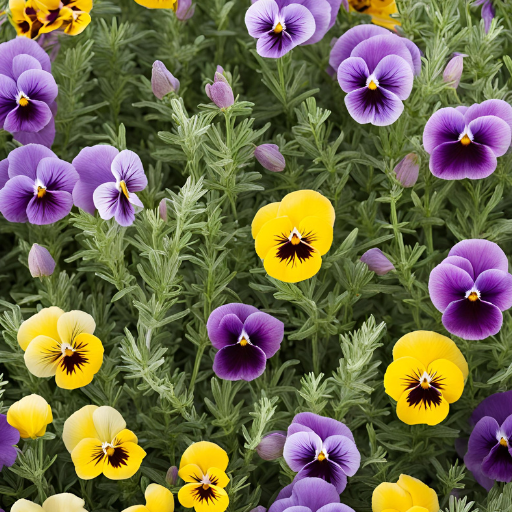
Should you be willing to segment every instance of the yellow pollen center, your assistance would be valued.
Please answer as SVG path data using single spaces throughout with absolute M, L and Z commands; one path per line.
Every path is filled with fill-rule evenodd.
M 478 300 L 478 296 L 477 292 L 471 292 L 468 297 L 468 301 L 469 300 L 472 302 L 474 302 Z
M 209 489 L 209 484 L 206 484 L 206 483 L 202 485 L 202 488 L 205 490 Z
M 371 90 L 376 90 L 378 86 L 377 85 L 373 80 L 368 84 L 368 88 Z
M 470 144 L 472 142 L 467 134 L 463 136 L 460 141 L 462 145 L 466 146 Z
M 37 196 L 38 198 L 42 198 L 46 193 L 46 188 L 44 187 L 38 186 L 37 192 Z
M 503 437 L 501 437 L 499 444 L 506 447 L 508 446 L 508 444 L 507 440 Z
M 322 461 L 326 459 L 326 457 L 323 451 L 318 455 L 318 461 Z
M 278 23 L 274 29 L 274 32 L 277 33 L 281 33 L 283 31 L 283 27 L 281 23 Z
M 124 181 L 122 181 L 121 180 L 120 185 L 121 190 L 127 199 L 129 199 L 129 194 L 128 190 Z
M 22 96 L 19 100 L 18 104 L 23 107 L 27 106 L 29 103 L 29 102 L 28 98 Z
M 73 355 L 73 350 L 69 348 L 67 348 L 66 350 L 65 348 L 64 355 L 68 357 L 69 357 Z
M 423 389 L 427 389 L 431 386 L 430 385 L 427 378 L 426 377 L 422 379 L 421 386 Z
M 292 246 L 293 245 L 298 245 L 301 241 L 299 237 L 294 233 L 291 239 Z
M 106 451 L 107 456 L 112 457 L 114 454 L 115 453 L 115 449 L 112 447 L 108 447 Z
M 240 345 L 242 346 L 246 346 L 249 342 L 244 338 L 243 337 L 240 341 Z

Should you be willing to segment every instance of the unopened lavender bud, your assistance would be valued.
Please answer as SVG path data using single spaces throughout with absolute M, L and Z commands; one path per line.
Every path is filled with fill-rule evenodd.
M 167 472 L 166 477 L 166 481 L 170 486 L 174 486 L 177 484 L 178 478 L 178 468 L 175 466 L 171 466 Z
M 257 446 L 256 450 L 258 454 L 262 459 L 270 461 L 278 458 L 283 455 L 283 450 L 286 439 L 286 431 L 274 431 L 276 432 L 271 432 L 265 435 Z
M 166 222 L 168 220 L 167 201 L 164 197 L 159 204 L 159 212 L 160 218 Z
M 151 85 L 152 83 L 152 91 L 157 98 L 161 100 L 166 95 L 172 92 L 178 92 L 180 87 L 180 82 L 171 74 L 163 63 L 158 60 L 153 63 Z
M 47 249 L 37 244 L 33 244 L 28 256 L 28 260 L 29 270 L 33 278 L 34 277 L 51 276 L 53 273 L 56 265 L 55 261 Z
M 410 188 L 414 186 L 418 179 L 419 173 L 419 159 L 418 155 L 414 153 L 410 153 L 400 161 L 397 165 L 394 170 L 397 179 L 401 184 L 405 188 Z
M 211 84 L 206 84 L 206 94 L 215 104 L 218 108 L 223 109 L 230 107 L 234 104 L 234 97 L 233 92 L 231 86 L 223 81 L 218 81 Z
M 374 272 L 378 275 L 384 275 L 391 271 L 395 269 L 394 265 L 391 262 L 384 254 L 380 249 L 376 248 L 372 248 L 364 253 L 361 258 L 361 261 L 366 264 L 370 270 Z
M 254 152 L 254 155 L 258 161 L 264 168 L 273 172 L 280 172 L 285 169 L 286 163 L 284 156 L 280 152 L 278 146 L 273 144 L 264 144 L 257 147 Z
M 176 15 L 177 19 L 181 21 L 185 21 L 189 19 L 194 15 L 195 11 L 195 5 L 196 4 L 192 5 L 192 0 L 178 0 L 177 4 Z
M 468 55 L 460 54 L 456 54 L 448 63 L 443 73 L 443 82 L 450 83 L 450 87 L 456 89 L 460 83 L 461 77 L 463 70 L 463 59 Z

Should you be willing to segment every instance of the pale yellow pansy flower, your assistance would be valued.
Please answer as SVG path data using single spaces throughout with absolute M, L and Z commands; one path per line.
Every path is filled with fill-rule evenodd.
M 127 508 L 123 512 L 174 512 L 174 498 L 170 490 L 158 484 L 150 484 L 146 489 L 145 493 L 146 505 L 137 505 Z
M 52 411 L 50 406 L 44 398 L 35 394 L 24 397 L 19 401 L 11 405 L 7 413 L 7 422 L 19 431 L 21 437 L 25 439 L 30 438 L 35 439 L 44 435 L 46 431 L 47 425 L 53 421 Z
M 45 500 L 42 506 L 25 499 L 21 499 L 15 502 L 11 509 L 11 512 L 88 512 L 84 507 L 85 503 L 84 500 L 70 493 L 63 493 L 54 495 Z

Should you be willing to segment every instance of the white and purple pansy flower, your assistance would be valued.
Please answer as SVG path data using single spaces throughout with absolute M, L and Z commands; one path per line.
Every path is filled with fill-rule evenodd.
M 122 226 L 127 227 L 133 223 L 136 211 L 143 209 L 143 204 L 135 193 L 144 190 L 148 183 L 141 160 L 134 152 L 127 150 L 119 152 L 116 148 L 106 145 L 99 145 L 84 148 L 72 162 L 80 177 L 73 190 L 73 198 L 76 206 L 91 214 L 97 209 L 101 218 L 107 220 L 113 218 Z

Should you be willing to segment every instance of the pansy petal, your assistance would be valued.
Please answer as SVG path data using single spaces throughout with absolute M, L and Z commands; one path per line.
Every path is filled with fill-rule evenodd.
M 207 475 L 212 484 L 218 486 L 222 488 L 226 487 L 229 483 L 230 479 L 225 472 L 215 467 L 212 467 L 208 469 Z
M 192 483 L 188 483 L 181 487 L 178 493 L 178 499 L 181 505 L 186 508 L 194 508 L 198 501 L 197 496 L 198 491 L 202 484 Z
M 421 53 L 419 49 L 416 44 L 404 36 L 401 40 L 405 45 L 410 52 L 413 64 L 413 71 L 414 75 L 421 75 L 421 67 L 422 63 L 421 58 Z
M 223 323 L 224 317 L 228 315 L 234 315 L 240 320 L 240 324 L 243 329 L 243 324 L 249 315 L 259 312 L 257 308 L 253 306 L 240 303 L 230 303 L 216 308 L 210 315 L 207 322 L 207 327 L 208 335 L 213 344 L 217 349 L 229 344 L 235 343 L 239 339 L 233 340 L 231 335 L 235 332 L 231 329 L 226 332 L 226 327 Z M 241 334 L 241 330 L 238 334 Z
M 438 110 L 430 117 L 425 126 L 423 136 L 423 142 L 426 153 L 432 154 L 435 148 L 444 143 L 448 143 L 458 141 L 459 135 L 464 131 L 465 126 L 464 116 L 454 108 L 449 107 Z
M 135 219 L 135 207 L 131 203 L 125 196 L 124 194 L 120 194 L 118 203 L 117 204 L 117 209 L 115 213 L 115 219 L 118 224 L 125 227 L 132 225 Z
M 74 413 L 65 421 L 63 431 L 62 438 L 67 450 L 71 453 L 81 440 L 89 438 L 94 439 L 98 439 L 98 434 L 95 428 L 93 420 L 93 413 L 99 408 L 94 405 L 88 405 L 83 407 Z
M 305 430 L 296 430 L 296 427 L 305 427 L 309 431 L 313 431 L 323 440 L 324 440 L 331 436 L 344 436 L 355 442 L 351 431 L 345 424 L 332 418 L 322 416 L 308 412 L 304 412 L 295 415 L 291 423 L 288 428 L 288 436 L 289 436 L 296 432 Z
M 37 170 L 39 162 L 43 159 L 50 157 L 57 158 L 54 152 L 44 146 L 33 144 L 14 149 L 8 156 L 9 166 L 9 177 L 12 178 L 19 175 L 26 176 L 35 181 L 37 177 Z
M 497 269 L 508 273 L 508 259 L 505 253 L 496 243 L 483 239 L 471 239 L 458 242 L 450 251 L 448 256 L 457 256 L 465 258 L 470 261 L 474 270 L 476 276 L 489 269 Z
M 72 196 L 69 192 L 55 190 L 55 191 L 47 190 L 44 196 L 40 198 L 34 195 L 27 206 L 27 216 L 30 224 L 43 225 L 51 224 L 66 217 L 71 211 L 73 204 Z
M 341 467 L 335 462 L 328 459 L 328 460 L 321 462 L 315 459 L 302 468 L 295 477 L 294 481 L 297 482 L 303 479 L 308 478 L 320 479 L 327 482 L 332 485 L 333 485 L 337 493 L 341 494 L 345 489 L 347 485 L 348 479 Z
M 229 498 L 225 490 L 220 487 L 214 485 L 210 485 L 211 498 L 207 501 L 208 500 L 202 500 L 196 501 L 194 507 L 196 512 L 224 512 L 227 508 L 229 504 Z
M 90 480 L 102 474 L 105 464 L 106 456 L 103 451 L 102 444 L 98 439 L 90 438 L 85 438 L 80 441 L 71 452 L 71 457 L 74 464 L 76 473 L 78 477 L 84 480 Z
M 255 241 L 255 248 L 257 253 L 260 258 L 265 259 L 271 249 L 276 247 L 282 237 L 282 239 L 288 238 L 294 227 L 289 217 L 285 216 L 280 216 L 280 217 L 270 220 L 263 225 L 259 231 Z
M 316 27 L 315 19 L 311 11 L 306 6 L 300 5 L 297 3 L 293 3 L 286 6 L 281 9 L 281 15 L 285 22 L 286 28 L 285 30 L 289 35 L 293 42 L 294 46 L 303 44 L 310 40 L 315 33 Z
M 41 70 L 31 69 L 22 73 L 17 80 L 18 89 L 22 91 L 30 98 L 29 103 L 35 100 L 47 103 L 53 102 L 57 96 L 58 92 L 58 87 L 51 73 Z
M 343 61 L 338 68 L 337 76 L 339 84 L 342 90 L 347 93 L 366 87 L 367 79 L 370 73 L 364 59 L 357 57 L 350 57 Z
M 444 359 L 439 359 L 434 361 L 428 366 L 427 371 L 431 377 L 439 383 L 438 387 L 442 393 L 445 400 L 449 403 L 455 403 L 461 396 L 464 389 L 464 377 L 460 369 L 451 361 Z
M 340 503 L 330 503 L 320 508 L 317 512 L 355 512 L 352 508 L 344 504 Z
M 307 259 L 301 261 L 297 256 L 291 259 L 281 259 L 278 254 L 279 247 L 273 247 L 267 254 L 264 260 L 264 267 L 268 275 L 283 282 L 296 283 L 310 278 L 317 274 L 321 268 L 322 260 L 321 256 L 317 251 L 313 251 Z
M 308 507 L 311 511 L 316 511 L 324 506 L 334 502 L 339 503 L 340 500 L 339 495 L 333 487 L 333 486 L 326 482 L 311 478 L 304 478 L 297 482 L 293 487 L 292 494 L 296 501 L 302 505 Z
M 0 191 L 0 211 L 5 218 L 10 222 L 26 222 L 28 218 L 27 215 L 27 208 L 34 195 L 34 182 L 29 178 L 25 176 L 17 176 L 10 179 Z
M 0 128 L 3 125 L 6 118 L 11 111 L 15 108 L 17 104 L 15 99 L 17 94 L 17 90 L 16 83 L 8 77 L 0 74 Z
M 493 418 L 501 425 L 507 418 L 512 410 L 512 390 L 493 394 L 484 399 L 475 409 L 470 419 L 470 424 L 475 425 L 482 417 L 489 416 Z
M 71 194 L 75 183 L 79 180 L 79 175 L 71 164 L 60 159 L 52 157 L 45 157 L 38 164 L 36 176 L 39 181 L 40 180 L 45 187 L 50 190 L 61 190 Z
M 12 77 L 12 61 L 17 55 L 26 54 L 33 56 L 41 63 L 43 70 L 51 72 L 51 62 L 49 57 L 39 44 L 33 44 L 34 41 L 24 37 L 17 37 L 3 44 L 0 48 L 0 74 Z
M 311 216 L 323 218 L 327 222 L 333 226 L 335 221 L 335 211 L 330 200 L 318 192 L 311 190 L 301 190 L 287 194 L 282 200 L 278 212 L 278 217 L 285 216 L 289 218 L 294 227 L 298 227 L 303 219 Z
M 217 328 L 213 332 L 214 336 L 210 338 L 214 347 L 220 349 L 226 346 L 236 344 L 239 340 L 239 338 L 243 331 L 244 325 L 240 319 L 236 314 L 229 313 L 222 318 Z
M 387 368 L 384 378 L 384 384 L 386 393 L 396 401 L 399 400 L 409 386 L 409 380 L 418 378 L 418 381 L 427 368 L 417 359 L 413 357 L 401 357 L 395 359 Z
M 328 437 L 323 443 L 324 448 L 327 452 L 331 461 L 336 462 L 347 476 L 354 476 L 359 468 L 361 460 L 360 452 L 358 450 L 355 443 L 350 439 L 344 436 L 337 435 Z
M 6 183 L 9 179 L 8 170 L 9 166 L 9 162 L 7 158 L 1 161 L 0 162 L 0 190 L 4 187 Z
M 286 440 L 283 451 L 283 457 L 292 471 L 299 471 L 307 464 L 316 459 L 317 454 L 322 450 L 322 440 L 315 432 L 298 432 L 288 437 Z
M 142 202 L 139 198 L 135 193 L 131 192 L 129 195 L 128 201 L 134 206 L 136 212 L 138 212 L 145 208 Z
M 512 106 L 504 100 L 496 99 L 491 99 L 483 102 L 474 104 L 465 111 L 464 117 L 467 124 L 476 119 L 483 116 L 495 116 L 503 120 L 508 124 L 512 132 Z
M 121 194 L 114 182 L 108 182 L 102 184 L 95 189 L 93 196 L 94 205 L 98 210 L 100 217 L 105 220 L 109 220 L 116 215 Z M 75 191 L 72 195 L 75 196 Z
M 47 103 L 45 102 L 33 99 L 34 100 L 30 100 L 29 105 L 23 107 L 19 105 L 9 113 L 5 119 L 4 126 L 4 130 L 11 132 L 20 132 L 22 131 L 37 132 L 41 130 L 49 123 L 52 118 L 52 113 Z
M 152 483 L 148 486 L 145 492 L 146 506 L 150 512 L 174 512 L 174 498 L 172 492 L 168 489 L 160 485 Z
M 464 458 L 464 462 L 470 471 L 474 471 L 481 465 L 483 460 L 488 456 L 492 448 L 498 444 L 498 440 L 496 436 L 500 427 L 494 418 L 488 417 L 483 417 L 475 426 L 470 436 L 468 444 L 468 451 Z
M 181 467 L 178 473 L 179 477 L 186 482 L 192 483 L 196 483 L 202 480 L 203 476 L 204 476 L 199 466 L 195 464 L 188 464 Z
M 20 440 L 20 436 L 18 431 L 7 422 L 7 418 L 5 414 L 0 414 L 0 437 L 3 443 L 3 448 L 5 448 L 7 444 L 12 446 L 18 444 Z
M 53 421 L 53 417 L 51 408 L 44 398 L 35 394 L 25 396 L 19 401 L 11 405 L 7 413 L 7 419 L 8 423 L 19 431 L 21 437 L 25 439 L 30 438 L 35 439 L 44 435 L 46 431 L 47 425 Z
M 365 87 L 346 94 L 345 103 L 348 111 L 352 118 L 360 124 L 365 124 L 370 123 L 376 126 L 387 126 L 395 122 L 400 116 L 404 110 L 404 106 L 401 100 L 394 94 L 379 86 L 375 91 Z
M 103 442 L 111 443 L 117 434 L 126 428 L 126 424 L 120 413 L 115 409 L 109 406 L 101 406 L 93 412 L 93 422 L 98 435 L 98 439 Z
M 18 80 L 21 74 L 26 71 L 31 69 L 42 70 L 41 63 L 34 57 L 30 55 L 26 54 L 16 55 L 12 61 L 12 76 L 14 80 Z
M 12 134 L 14 139 L 24 145 L 36 144 L 51 148 L 55 138 L 56 133 L 55 124 L 55 119 L 56 118 L 52 117 L 46 126 L 37 132 L 25 132 L 27 131 L 13 132 Z
M 223 471 L 227 469 L 229 459 L 226 451 L 216 444 L 206 441 L 201 441 L 191 444 L 185 451 L 182 456 L 180 463 L 180 468 L 181 468 L 189 464 L 197 464 L 200 468 L 203 474 L 206 474 L 210 467 L 215 467 Z
M 148 183 L 140 157 L 132 151 L 127 150 L 123 150 L 113 160 L 111 167 L 112 172 L 117 181 L 124 181 L 129 192 L 135 192 L 144 190 Z
M 309 11 L 313 16 L 315 23 L 315 33 L 303 44 L 306 45 L 314 44 L 322 40 L 329 29 L 329 27 L 331 20 L 331 8 L 330 3 L 326 0 L 295 0 L 294 3 L 302 5 L 309 10 Z
M 45 336 L 38 336 L 31 341 L 26 350 L 24 358 L 27 368 L 35 377 L 44 378 L 54 376 L 63 354 L 59 343 L 52 338 Z
M 459 267 L 443 262 L 434 268 L 430 274 L 428 286 L 431 300 L 434 305 L 439 311 L 444 312 L 447 307 L 454 301 L 464 299 L 467 291 L 472 289 L 474 282 L 470 275 L 464 270 Z
M 441 397 L 441 401 L 439 405 L 432 404 L 428 405 L 423 402 L 415 406 L 409 404 L 407 400 L 408 397 L 408 393 L 403 393 L 397 403 L 396 413 L 399 419 L 408 425 L 415 425 L 419 424 L 436 425 L 443 421 L 448 416 L 449 410 L 449 404 L 445 399 Z
M 245 21 L 250 37 L 259 38 L 267 34 L 271 30 L 273 29 L 276 18 L 277 19 L 279 12 L 279 8 L 275 0 L 260 0 L 253 4 L 247 11 L 245 17 Z
M 60 342 L 60 339 L 57 328 L 57 323 L 60 316 L 65 313 L 59 307 L 51 306 L 53 307 L 43 309 L 38 313 L 23 322 L 18 330 L 17 339 L 20 346 L 23 350 L 26 350 L 30 342 L 39 335 L 47 336 Z
M 480 291 L 482 299 L 495 305 L 502 311 L 504 311 L 512 307 L 512 275 L 501 270 L 490 269 L 481 273 L 475 282 L 475 288 Z
M 474 142 L 484 145 L 490 148 L 497 157 L 504 155 L 510 146 L 512 138 L 510 126 L 503 120 L 495 116 L 484 116 L 471 121 L 468 127 L 473 136 Z
M 11 512 L 44 512 L 44 509 L 39 505 L 31 501 L 24 499 L 20 499 L 15 502 L 11 508 Z
M 59 493 L 61 494 L 56 494 L 46 499 L 43 504 L 43 511 L 62 512 L 87 512 L 84 507 L 85 501 L 81 498 L 69 493 Z
M 460 268 L 468 273 L 473 280 L 475 279 L 474 269 L 471 263 L 468 259 L 458 256 L 449 256 L 444 259 L 442 263 L 450 264 Z
M 270 203 L 260 208 L 253 219 L 251 229 L 253 238 L 256 238 L 259 232 L 265 223 L 276 218 L 281 203 L 276 202 L 274 203 Z
M 508 482 L 512 481 L 512 456 L 510 455 L 508 447 L 503 446 L 498 442 L 490 451 L 488 455 L 483 459 L 481 467 L 485 475 L 491 479 L 502 482 Z
M 58 318 L 57 328 L 61 341 L 63 342 L 72 344 L 77 336 L 82 333 L 93 334 L 96 326 L 94 319 L 90 314 L 78 310 L 74 310 L 63 314 Z
M 372 497 L 372 508 L 373 512 L 383 512 L 391 509 L 400 512 L 407 512 L 413 505 L 411 495 L 396 483 L 391 483 L 385 482 L 378 485 L 373 492 Z
M 409 493 L 412 497 L 413 507 L 421 507 L 428 510 L 428 512 L 438 512 L 440 508 L 438 498 L 436 492 L 431 488 L 419 480 L 408 475 L 401 474 L 397 483 L 401 487 Z
M 116 447 L 113 457 L 107 457 L 104 465 L 103 472 L 106 477 L 112 480 L 119 480 L 131 478 L 139 469 L 142 462 L 146 455 L 146 452 L 137 444 L 129 442 Z M 122 454 L 119 461 L 117 454 L 119 450 Z
M 265 352 L 258 347 L 250 344 L 243 346 L 240 344 L 226 346 L 217 352 L 214 359 L 213 370 L 218 377 L 225 380 L 241 380 L 250 381 L 255 379 L 262 375 L 265 369 L 266 363 L 266 357 Z
M 262 312 L 258 312 L 250 315 L 244 323 L 243 328 L 249 337 L 250 341 L 264 352 L 267 358 L 272 357 L 279 349 L 284 336 L 284 323 L 269 314 Z
M 379 86 L 395 94 L 399 99 L 404 100 L 408 98 L 412 90 L 414 80 L 412 71 L 408 63 L 402 57 L 395 55 L 388 55 L 381 60 L 377 65 L 374 71 L 375 76 L 379 82 Z

